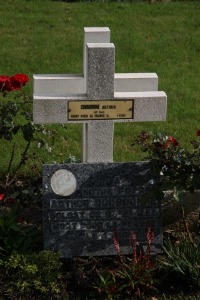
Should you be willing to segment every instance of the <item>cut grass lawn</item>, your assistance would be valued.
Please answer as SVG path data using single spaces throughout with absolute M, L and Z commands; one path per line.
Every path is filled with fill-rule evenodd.
M 0 14 L 0 36 L 1 46 L 0 50 L 1 64 L 0 74 L 11 75 L 17 73 L 25 73 L 30 76 L 31 80 L 25 89 L 28 94 L 32 93 L 32 74 L 53 74 L 82 73 L 83 27 L 108 26 L 111 31 L 111 41 L 116 45 L 116 73 L 141 72 L 157 72 L 159 79 L 159 90 L 165 91 L 168 97 L 167 122 L 137 123 L 115 124 L 114 161 L 128 161 L 144 159 L 141 151 L 131 147 L 134 138 L 143 130 L 158 132 L 164 132 L 177 138 L 183 146 L 188 146 L 190 141 L 195 138 L 195 133 L 200 127 L 200 20 L 200 1 L 191 2 L 157 3 L 150 5 L 146 3 L 108 2 L 87 2 L 73 3 L 39 0 L 30 1 L 16 0 L 10 0 L 4 1 L 0 0 L 1 7 Z M 65 129 L 60 126 L 55 126 L 58 133 L 53 151 L 49 154 L 42 150 L 40 154 L 46 162 L 63 162 L 70 154 L 81 157 L 81 125 L 67 125 Z M 4 170 L 9 160 L 9 143 L 2 143 L 0 150 L 1 156 L 5 158 L 0 167 Z

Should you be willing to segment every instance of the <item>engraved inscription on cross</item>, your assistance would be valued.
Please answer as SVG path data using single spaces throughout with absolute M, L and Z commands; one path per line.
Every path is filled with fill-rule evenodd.
M 113 122 L 120 122 L 164 121 L 166 119 L 167 103 L 166 93 L 157 91 L 158 87 L 158 76 L 154 73 L 137 73 L 115 74 L 115 48 L 114 44 L 110 43 L 110 32 L 109 28 L 93 27 L 95 28 L 84 28 L 84 36 L 83 75 L 34 75 L 33 119 L 35 123 L 83 123 L 82 144 L 82 162 L 113 162 Z

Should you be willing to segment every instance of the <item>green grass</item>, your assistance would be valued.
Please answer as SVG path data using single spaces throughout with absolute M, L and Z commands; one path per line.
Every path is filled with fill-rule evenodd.
M 133 149 L 131 145 L 135 137 L 143 130 L 162 132 L 176 136 L 183 146 L 188 146 L 190 141 L 195 137 L 196 130 L 200 128 L 200 2 L 180 2 L 148 4 L 143 2 L 139 3 L 117 2 L 89 2 L 71 3 L 46 0 L 10 0 L 4 1 L 0 0 L 0 36 L 1 46 L 0 50 L 1 66 L 0 73 L 10 75 L 17 73 L 26 73 L 32 78 L 32 74 L 82 73 L 83 27 L 106 26 L 111 29 L 111 40 L 116 46 L 116 72 L 157 72 L 159 79 L 159 90 L 165 91 L 168 97 L 168 110 L 166 122 L 138 123 L 115 124 L 114 161 L 126 161 L 143 159 L 139 150 Z M 52 154 L 41 153 L 46 162 L 65 160 L 70 153 L 77 156 L 81 156 L 81 127 L 76 125 L 68 125 L 66 129 L 56 126 L 59 136 L 56 141 L 55 148 Z M 32 80 L 26 88 L 27 93 L 32 94 Z M 10 146 L 4 145 L 0 150 L 4 152 Z

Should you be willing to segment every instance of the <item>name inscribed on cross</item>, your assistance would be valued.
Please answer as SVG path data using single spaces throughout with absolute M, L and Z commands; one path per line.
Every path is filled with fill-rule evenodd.
M 99 120 L 128 119 L 133 119 L 133 114 L 134 100 L 117 100 L 113 101 L 113 100 L 100 101 L 96 100 L 80 101 L 76 101 L 72 100 L 74 101 L 68 101 L 68 119 L 69 121 L 86 120 Z

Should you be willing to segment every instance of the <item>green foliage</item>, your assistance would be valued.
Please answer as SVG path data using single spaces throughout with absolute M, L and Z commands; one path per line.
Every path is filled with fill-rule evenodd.
M 141 297 L 148 292 L 157 290 L 154 285 L 156 281 L 155 276 L 154 278 L 156 267 L 155 262 L 151 257 L 150 250 L 151 244 L 154 238 L 154 234 L 150 228 L 148 228 L 147 233 L 147 247 L 145 253 L 142 253 L 142 250 L 138 251 L 138 247 L 139 245 L 136 239 L 136 235 L 133 233 L 131 233 L 130 238 L 132 249 L 132 258 L 120 255 L 120 248 L 118 239 L 115 232 L 114 244 L 116 252 L 118 253 L 118 257 L 115 263 L 115 267 L 111 269 L 105 270 L 98 272 L 98 279 L 93 286 L 97 289 L 101 296 L 103 296 L 107 299 L 115 299 L 115 296 Z
M 98 274 L 99 277 L 95 284 L 95 288 L 98 290 L 99 294 L 103 296 L 107 299 L 115 299 L 116 296 L 123 295 L 128 297 L 132 296 L 139 297 L 145 296 L 144 295 L 156 290 L 155 286 L 156 280 L 154 277 L 154 273 L 156 269 L 152 261 L 148 266 L 146 257 L 141 255 L 136 264 L 133 260 L 127 257 L 120 257 L 120 261 L 119 259 L 118 264 L 116 260 L 116 269 L 104 270 Z
M 30 252 L 33 246 L 33 238 L 35 237 L 36 233 L 36 229 L 32 226 L 26 226 L 19 223 L 20 221 L 20 216 L 19 211 L 17 205 L 13 205 L 10 211 L 9 212 L 4 214 L 0 214 L 0 264 L 1 264 L 10 256 L 13 251 L 17 251 L 18 253 L 22 253 L 24 254 Z
M 42 191 L 42 185 L 40 182 L 36 182 L 32 181 L 34 182 L 28 182 L 26 186 L 21 189 L 19 188 L 12 193 L 10 194 L 8 194 L 10 198 L 8 198 L 8 200 L 13 199 L 14 203 L 16 201 L 20 202 L 20 204 L 25 205 L 30 205 L 37 204 L 38 206 L 41 205 Z M 6 198 L 5 201 L 6 203 Z
M 183 281 L 183 284 L 187 284 L 188 288 L 192 288 L 196 289 L 200 288 L 200 245 L 196 245 L 192 243 L 186 238 L 182 237 L 177 243 L 173 243 L 169 240 L 165 241 L 164 250 L 166 255 L 166 259 L 162 259 L 161 262 L 164 269 L 168 272 L 172 273 Z
M 15 252 L 10 256 L 4 264 L 3 268 L 3 272 L 0 276 L 5 278 L 3 278 L 5 287 L 4 288 L 4 293 L 10 296 L 14 295 L 18 299 L 27 299 L 28 295 L 33 295 L 49 297 L 48 299 L 57 299 L 57 297 L 61 292 L 63 288 L 61 267 L 62 265 L 59 258 L 60 257 L 59 253 L 54 253 L 50 251 L 43 251 L 37 254 L 35 253 L 28 255 L 22 255 Z
M 48 146 L 47 139 L 51 134 L 53 139 L 53 133 L 46 130 L 44 126 L 38 125 L 33 124 L 32 119 L 32 98 L 26 95 L 20 91 L 20 93 L 13 95 L 14 99 L 10 100 L 5 99 L 6 93 L 0 93 L 2 96 L 0 99 L 0 139 L 5 140 L 10 142 L 10 157 L 8 163 L 7 171 L 7 175 L 12 171 L 12 173 L 18 172 L 20 168 L 26 164 L 28 159 L 31 158 L 37 160 L 39 160 L 38 156 L 34 153 L 29 153 L 31 143 L 36 143 L 38 148 L 45 147 L 49 151 L 50 147 Z M 23 147 L 19 148 L 19 144 L 17 140 L 23 141 Z M 17 151 L 19 156 L 15 159 L 16 153 Z M 6 184 L 8 184 L 9 180 L 7 176 L 7 178 Z M 15 161 L 16 159 L 14 168 L 13 166 L 14 159 Z
M 81 159 L 80 158 L 70 154 L 69 155 L 64 161 L 58 163 L 64 164 L 71 163 L 80 163 L 81 161 Z M 51 163 L 56 164 L 59 162 L 54 161 Z
M 13 100 L 11 101 L 4 98 L 8 95 L 5 93 L 1 93 L 2 97 L 1 96 L 0 111 L 0 139 L 3 139 L 11 141 L 18 132 L 21 131 L 23 137 L 26 142 L 31 142 L 34 138 L 34 131 L 39 130 L 39 126 L 32 125 L 32 113 L 30 109 L 30 105 L 32 99 L 24 94 L 21 90 L 20 93 L 13 95 Z
M 165 180 L 170 183 L 171 187 L 175 189 L 176 200 L 182 199 L 180 192 L 186 191 L 193 192 L 199 187 L 200 181 L 200 132 L 197 130 L 197 140 L 191 140 L 192 150 L 188 150 L 185 148 L 181 147 L 177 141 L 174 137 L 168 137 L 167 135 L 159 134 L 155 134 L 144 132 L 140 134 L 135 142 L 136 144 L 140 145 L 143 152 L 147 153 L 147 158 L 151 161 L 153 166 L 157 169 L 157 172 L 163 174 L 162 180 Z

